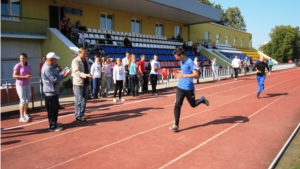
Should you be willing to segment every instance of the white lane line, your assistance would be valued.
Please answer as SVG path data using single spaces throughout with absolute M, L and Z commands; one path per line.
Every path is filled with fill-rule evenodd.
M 157 129 L 167 125 L 171 125 L 169 124 L 173 122 L 170 122 L 163 124 L 159 126 L 146 130 L 135 134 L 122 139 L 112 143 L 98 148 L 81 155 L 78 156 L 65 161 L 57 164 L 50 167 L 49 168 L 49 169 L 52 168 L 62 165 L 80 158 L 96 152 L 103 149 L 117 144 L 130 139 L 132 138 L 143 134 Z M 249 94 L 248 94 L 236 99 L 232 100 L 231 101 L 209 109 L 192 114 L 183 118 L 182 119 L 182 120 L 192 116 L 194 116 L 208 111 L 225 105 L 236 101 L 246 97 L 252 95 L 257 92 L 253 92 Z M 283 82 L 264 88 L 267 89 L 278 85 L 292 80 L 299 77 L 299 76 L 296 77 Z
M 188 155 L 199 148 L 213 140 L 218 137 L 235 127 L 241 124 L 242 123 L 237 123 L 219 133 L 205 141 L 193 148 L 177 157 L 159 168 L 160 169 L 162 169 L 168 166 L 169 166 L 175 162 Z M 273 104 L 285 96 L 280 96 L 280 97 L 268 104 L 262 108 L 255 112 L 249 116 L 248 115 L 248 119 L 249 119 L 253 116 L 257 114 L 263 110 L 267 108 L 271 105 Z M 299 88 L 300 86 L 297 87 L 287 93 L 290 93 Z M 247 119 L 246 117 L 243 121 Z

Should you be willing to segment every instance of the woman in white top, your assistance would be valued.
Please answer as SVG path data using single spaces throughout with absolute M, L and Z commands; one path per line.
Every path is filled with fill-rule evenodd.
M 97 54 L 95 57 L 95 61 L 91 67 L 92 82 L 93 84 L 92 94 L 94 99 L 98 99 L 98 95 L 100 87 L 101 81 L 101 69 L 100 58 Z
M 125 70 L 123 64 L 122 66 L 122 62 L 120 58 L 117 58 L 116 61 L 117 64 L 114 66 L 113 71 L 113 79 L 115 87 L 114 92 L 114 97 L 113 102 L 122 101 L 126 101 L 121 97 L 122 95 L 123 84 L 125 83 Z M 119 100 L 116 99 L 116 95 L 118 90 L 119 90 Z
M 155 54 L 153 60 L 152 62 L 151 60 L 151 67 L 150 78 L 152 89 L 152 95 L 156 96 L 158 95 L 156 91 L 157 82 L 158 78 L 158 71 L 160 68 L 160 63 L 156 60 L 158 60 L 158 55 Z
M 212 68 L 212 74 L 213 80 L 217 80 L 220 81 L 220 80 L 218 76 L 218 63 L 216 59 L 217 58 L 213 58 L 212 61 L 212 66 L 211 64 Z

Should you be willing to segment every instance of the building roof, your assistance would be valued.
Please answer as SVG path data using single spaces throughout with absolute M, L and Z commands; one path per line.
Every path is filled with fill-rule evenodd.
M 151 17 L 159 18 L 167 20 L 181 23 L 185 25 L 218 21 L 220 20 L 220 10 L 208 5 L 201 3 L 196 0 L 71 0 L 71 1 L 79 3 L 87 4 L 120 11 Z

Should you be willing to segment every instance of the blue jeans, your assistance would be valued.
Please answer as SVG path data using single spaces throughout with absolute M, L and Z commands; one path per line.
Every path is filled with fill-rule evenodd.
M 75 102 L 75 118 L 78 118 L 83 116 L 85 112 L 87 99 L 88 99 L 88 85 L 82 86 L 80 86 L 74 85 Z
M 262 76 L 256 76 L 258 84 L 258 93 L 261 93 L 263 91 L 264 87 L 264 83 L 266 76 L 266 75 Z
M 94 78 L 96 79 L 92 79 L 93 89 L 92 87 L 92 92 L 93 98 L 98 98 L 99 89 L 101 81 L 101 78 Z

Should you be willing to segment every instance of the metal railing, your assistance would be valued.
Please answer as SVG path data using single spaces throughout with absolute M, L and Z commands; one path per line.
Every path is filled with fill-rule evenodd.
M 23 17 L 7 15 L 1 15 L 1 34 L 5 34 L 22 35 L 41 36 L 46 36 L 47 34 L 47 20 L 32 18 Z

